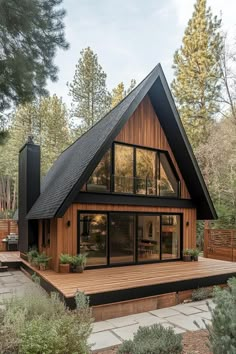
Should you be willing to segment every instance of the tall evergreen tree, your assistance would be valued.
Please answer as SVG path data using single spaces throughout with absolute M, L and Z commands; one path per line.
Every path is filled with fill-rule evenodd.
M 114 107 L 123 99 L 129 94 L 129 92 L 133 90 L 133 89 L 136 85 L 136 80 L 132 79 L 130 83 L 130 85 L 126 91 L 125 88 L 125 87 L 123 82 L 120 82 L 112 91 L 111 98 L 111 102 L 112 108 Z
M 13 105 L 32 101 L 38 96 L 47 94 L 46 86 L 46 82 L 49 77 L 54 82 L 57 78 L 57 68 L 54 64 L 53 61 L 57 48 L 67 49 L 68 45 L 64 36 L 64 27 L 63 20 L 65 15 L 65 11 L 57 6 L 62 3 L 62 0 L 0 0 L 0 101 L 0 140 L 3 140 L 6 134 L 5 118 L 4 111 Z
M 222 37 L 220 33 L 221 25 L 221 20 L 218 20 L 216 16 L 213 17 L 210 7 L 207 9 L 206 0 L 197 0 L 192 17 L 189 21 L 183 39 L 183 43 L 179 50 L 177 50 L 174 56 L 174 65 L 173 65 L 175 77 L 172 83 L 173 93 L 175 97 L 182 121 L 185 127 L 188 136 L 193 146 L 196 147 L 202 142 L 206 141 L 209 133 L 209 126 L 217 113 L 219 108 L 218 101 L 220 94 L 220 80 L 221 76 L 220 63 L 220 59 L 222 48 Z
M 97 54 L 95 54 L 89 46 L 81 51 L 81 56 L 76 67 L 73 82 L 69 86 L 69 92 L 73 100 L 73 115 L 81 120 L 77 133 L 80 135 L 94 125 L 110 108 L 110 96 L 107 90 L 106 83 L 106 78 L 107 76 L 98 62 Z
M 39 102 L 29 103 L 23 105 L 19 105 L 12 119 L 12 124 L 9 130 L 9 136 L 6 144 L 0 147 L 0 205 L 10 205 L 13 210 L 16 206 L 17 185 L 18 177 L 18 154 L 19 150 L 27 140 L 28 135 L 33 135 L 35 143 L 41 144 L 41 174 L 43 178 L 52 164 L 59 155 L 71 142 L 70 133 L 68 126 L 68 114 L 65 106 L 58 97 L 55 95 L 51 97 L 42 98 Z M 10 185 L 10 195 L 5 196 L 5 200 L 1 200 L 1 190 L 6 190 L 5 185 Z
M 56 81 L 57 75 L 57 69 L 53 63 L 53 59 L 57 48 L 67 49 L 68 45 L 64 36 L 64 28 L 63 19 L 65 15 L 65 11 L 57 7 L 62 3 L 62 0 L 0 0 L 0 45 L 1 49 L 0 54 L 0 112 L 12 103 L 21 103 L 32 100 L 38 95 L 45 94 L 46 80 L 49 78 Z

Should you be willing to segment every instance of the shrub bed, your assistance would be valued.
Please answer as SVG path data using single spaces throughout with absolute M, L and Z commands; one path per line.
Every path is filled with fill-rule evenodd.
M 86 354 L 91 351 L 87 343 L 88 337 L 91 331 L 91 316 L 88 301 L 84 294 L 78 293 L 75 298 L 76 299 L 77 309 L 73 311 L 68 310 L 56 293 L 49 296 L 37 285 L 27 291 L 23 297 L 18 297 L 14 296 L 10 299 L 5 301 L 0 309 L 0 354 L 47 354 Z
M 214 354 L 236 354 L 236 278 L 233 278 L 227 282 L 229 287 L 230 288 L 221 290 L 220 288 L 214 288 L 214 298 L 213 300 L 216 305 L 215 309 L 213 310 L 209 307 L 212 314 L 212 326 L 208 326 L 210 343 L 211 343 L 211 347 Z

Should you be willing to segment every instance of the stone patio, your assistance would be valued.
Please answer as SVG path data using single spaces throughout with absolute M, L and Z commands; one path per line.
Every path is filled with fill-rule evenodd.
M 24 273 L 19 270 L 12 270 L 14 271 L 9 271 L 0 273 L 0 301 L 11 296 L 13 295 L 11 294 L 23 295 L 25 290 L 27 286 L 34 286 L 34 284 L 31 279 L 28 278 Z
M 123 340 L 132 339 L 135 332 L 138 330 L 139 326 L 149 326 L 155 324 L 162 324 L 165 328 L 172 327 L 175 333 L 183 333 L 187 331 L 196 331 L 200 328 L 204 329 L 206 328 L 205 324 L 210 324 L 211 314 L 208 308 L 207 301 L 211 308 L 215 307 L 212 300 L 203 301 L 193 302 L 156 310 L 122 317 L 94 323 L 92 333 L 89 339 L 89 343 L 92 344 L 92 350 L 95 351 L 115 346 L 121 344 Z M 198 326 L 194 323 L 197 322 Z

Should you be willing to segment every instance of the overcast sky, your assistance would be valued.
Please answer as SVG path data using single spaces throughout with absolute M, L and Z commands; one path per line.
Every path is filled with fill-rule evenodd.
M 67 51 L 58 51 L 55 62 L 59 69 L 59 80 L 55 83 L 48 82 L 48 88 L 51 94 L 57 93 L 69 106 L 71 100 L 68 95 L 68 90 L 66 83 L 72 81 L 76 65 L 82 49 L 89 46 L 97 53 L 99 61 L 107 75 L 107 85 L 110 90 L 122 80 L 127 85 L 133 77 L 138 82 L 142 80 L 155 65 L 160 61 L 168 81 L 171 82 L 173 73 L 171 67 L 175 50 L 181 45 L 182 37 L 188 21 L 192 14 L 195 0 L 87 0 L 64 0 L 63 5 L 67 12 L 65 20 L 66 30 L 66 36 L 71 48 Z M 236 0 L 207 0 L 214 14 L 219 16 L 222 12 L 223 30 L 230 32 L 230 41 L 232 42 L 236 36 Z

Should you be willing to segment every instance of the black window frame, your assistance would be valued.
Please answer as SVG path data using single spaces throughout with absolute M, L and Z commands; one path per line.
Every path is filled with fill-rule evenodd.
M 111 155 L 110 153 L 111 158 L 110 175 L 110 190 L 102 192 L 92 191 L 87 191 L 87 182 L 86 184 L 86 193 L 92 193 L 101 195 L 102 194 L 106 194 L 123 195 L 145 197 L 151 198 L 174 199 L 181 199 L 181 183 L 180 179 L 173 162 L 168 151 L 167 150 L 157 149 L 140 145 L 132 144 L 116 141 L 114 141 L 109 149 L 111 149 Z M 136 193 L 136 181 L 137 177 L 136 164 L 136 149 L 144 149 L 156 152 L 156 169 L 155 174 L 156 174 L 155 178 L 156 182 L 156 194 L 146 194 L 148 193 L 142 194 Z M 131 193 L 123 192 L 116 192 L 115 189 L 114 177 L 115 175 L 115 145 L 121 145 L 129 147 L 133 147 L 133 190 Z M 177 181 L 177 195 L 161 196 L 160 185 L 159 181 L 160 181 L 160 153 L 164 153 L 166 157 L 172 171 Z M 82 194 L 85 191 L 81 190 Z
M 145 212 L 127 211 L 108 211 L 104 210 L 104 211 L 98 210 L 100 211 L 94 210 L 77 210 L 77 253 L 80 254 L 80 222 L 81 214 L 105 214 L 107 217 L 107 233 L 106 238 L 107 252 L 107 261 L 106 265 L 90 266 L 86 266 L 87 269 L 94 269 L 114 267 L 120 267 L 130 265 L 134 265 L 148 264 L 169 262 L 173 262 L 182 260 L 183 244 L 184 240 L 183 239 L 184 232 L 183 231 L 183 213 L 174 212 L 151 212 L 143 211 Z M 134 216 L 134 225 L 135 229 L 134 233 L 134 262 L 122 263 L 110 263 L 110 215 L 118 213 L 123 214 L 129 214 Z M 160 216 L 160 259 L 156 260 L 138 261 L 138 215 L 147 215 Z M 180 216 L 180 257 L 173 259 L 162 259 L 162 215 L 174 216 L 176 215 Z

